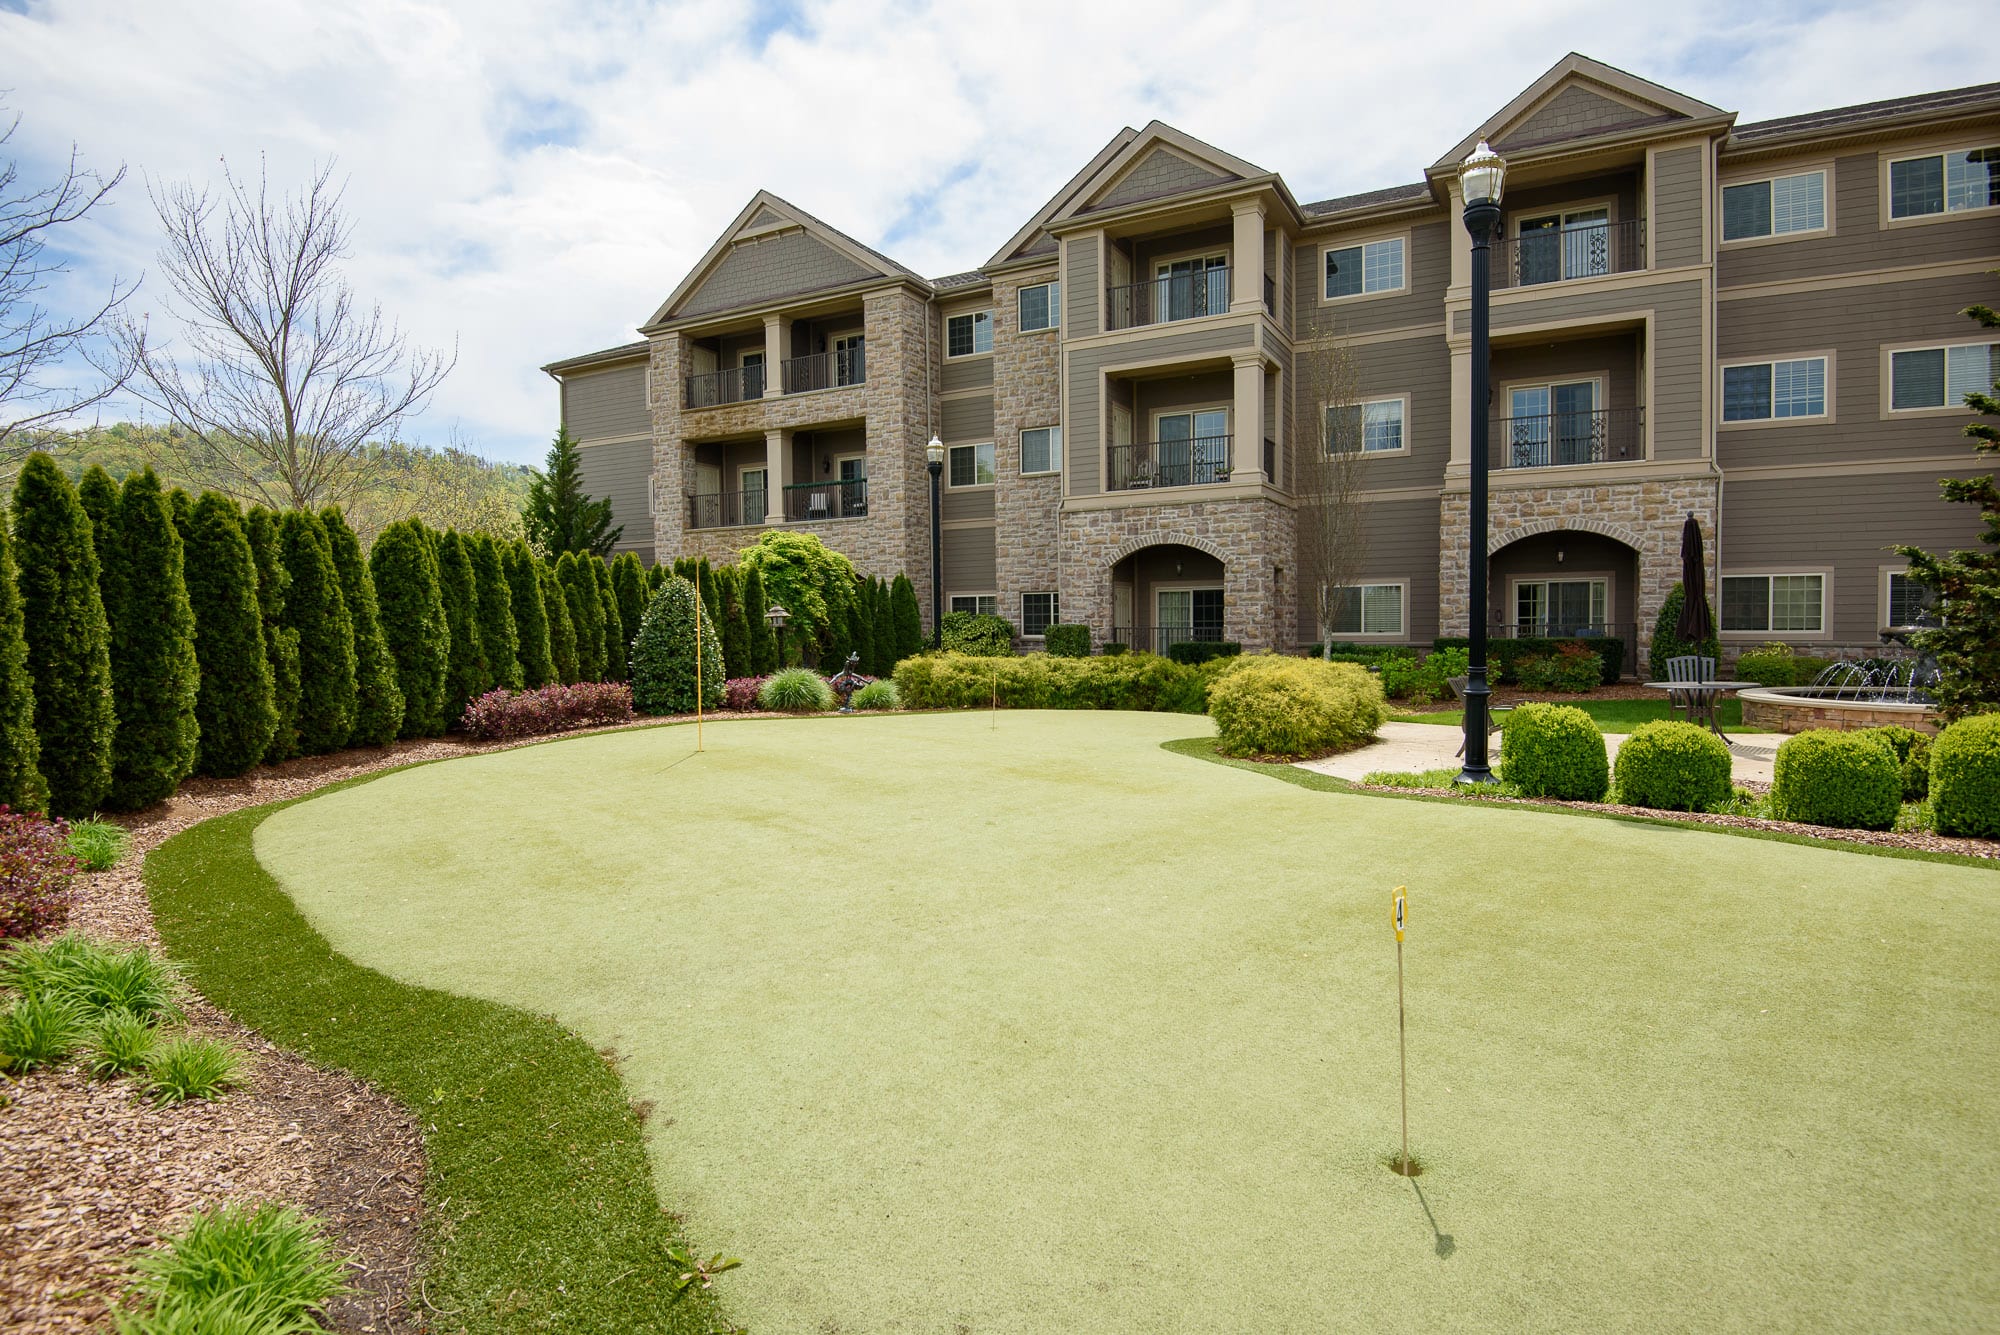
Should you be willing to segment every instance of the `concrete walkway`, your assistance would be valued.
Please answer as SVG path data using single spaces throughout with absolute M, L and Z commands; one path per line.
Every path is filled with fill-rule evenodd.
M 1457 726 L 1391 722 L 1382 726 L 1377 741 L 1359 749 L 1315 761 L 1298 762 L 1300 767 L 1356 782 L 1373 771 L 1418 772 L 1461 764 L 1456 753 L 1463 734 Z M 1728 740 L 1733 759 L 1732 778 L 1770 784 L 1776 749 L 1785 738 L 1778 734 L 1731 735 Z M 1607 734 L 1605 738 L 1612 760 L 1627 734 Z M 1496 733 L 1492 739 L 1496 762 L 1503 735 Z

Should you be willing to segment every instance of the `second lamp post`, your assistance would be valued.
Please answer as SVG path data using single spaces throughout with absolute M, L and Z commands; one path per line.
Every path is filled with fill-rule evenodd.
M 1482 139 L 1460 168 L 1464 223 L 1471 237 L 1471 332 L 1469 539 L 1469 652 L 1468 681 L 1464 701 L 1464 767 L 1457 780 L 1462 783 L 1492 782 L 1488 751 L 1490 690 L 1487 679 L 1487 602 L 1490 269 L 1492 240 L 1502 215 L 1500 207 L 1506 164 Z
M 927 468 L 930 480 L 931 514 L 931 540 L 932 644 L 934 648 L 941 646 L 941 624 L 943 599 L 941 582 L 941 478 L 945 457 L 945 446 L 935 434 L 927 445 Z

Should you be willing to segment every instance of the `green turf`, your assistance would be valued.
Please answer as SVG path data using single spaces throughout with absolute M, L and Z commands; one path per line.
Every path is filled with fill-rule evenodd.
M 1586 696 L 1569 699 L 1552 698 L 1550 702 L 1571 705 L 1582 709 L 1597 722 L 1601 730 L 1612 733 L 1629 733 L 1642 723 L 1686 716 L 1672 714 L 1665 700 L 1615 699 L 1593 700 Z M 1391 716 L 1396 721 L 1459 727 L 1464 723 L 1462 711 L 1453 710 L 1433 713 L 1396 713 Z M 1718 721 L 1725 731 L 1751 733 L 1765 730 L 1742 726 L 1741 701 L 1727 698 L 1718 705 Z M 1504 729 L 1509 719 L 1509 714 L 1503 712 L 1496 717 Z
M 687 728 L 609 734 L 407 770 L 282 809 L 255 829 L 256 851 L 337 950 L 393 977 L 552 1014 L 594 1045 L 616 1045 L 630 1093 L 658 1104 L 646 1134 L 659 1191 L 701 1247 L 745 1258 L 721 1283 L 729 1316 L 756 1331 L 1268 1331 L 1492 1329 L 1961 1330 L 1990 1322 L 2000 1298 L 2000 879 L 1993 872 L 1547 812 L 1318 792 L 1160 748 L 1208 725 L 1180 715 L 1011 713 L 720 723 L 697 757 Z M 1410 886 L 1409 997 L 1413 1146 L 1430 1168 L 1414 1185 L 1384 1167 L 1396 1141 L 1395 971 L 1387 902 L 1396 883 Z

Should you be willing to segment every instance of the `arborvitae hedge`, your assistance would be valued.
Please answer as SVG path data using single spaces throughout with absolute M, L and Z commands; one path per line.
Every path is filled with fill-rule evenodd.
M 719 588 L 708 558 L 702 555 L 696 562 L 697 588 L 700 593 L 711 624 L 720 626 L 722 618 L 722 607 Z
M 477 583 L 467 543 L 454 529 L 436 538 L 440 579 L 450 644 L 446 683 L 445 716 L 448 728 L 458 726 L 468 702 L 492 688 L 491 675 L 480 638 Z
M 575 553 L 564 552 L 556 564 L 556 580 L 564 595 L 575 632 L 578 674 L 581 681 L 602 681 L 605 674 L 605 652 L 603 615 L 595 584 L 580 559 Z
M 128 475 L 113 520 L 106 563 L 116 571 L 117 606 L 109 611 L 114 712 L 113 777 L 106 804 L 115 809 L 137 810 L 166 799 L 193 770 L 196 755 L 198 674 L 193 617 L 184 581 L 182 544 L 157 476 L 148 468 Z
M 744 612 L 749 631 L 749 651 L 751 675 L 767 675 L 778 669 L 776 639 L 770 624 L 766 619 L 769 603 L 760 571 L 742 566 L 741 573 Z
M 385 645 L 393 662 L 404 709 L 400 733 L 404 738 L 442 735 L 450 721 L 444 712 L 449 651 L 449 637 L 435 551 L 422 525 L 414 519 L 389 525 L 376 539 L 369 557 Z
M 180 487 L 174 487 L 167 492 L 166 499 L 170 513 L 185 550 L 192 514 L 193 499 L 187 491 Z
M 102 466 L 92 464 L 77 480 L 77 494 L 79 502 L 90 519 L 93 549 L 98 557 L 100 594 L 109 626 L 114 616 L 113 609 L 118 600 L 116 591 L 117 563 L 108 557 L 115 549 L 115 525 L 120 496 L 119 485 Z
M 522 689 L 523 672 L 519 657 L 520 639 L 512 604 L 511 588 L 504 569 L 498 544 L 489 534 L 480 533 L 467 536 L 468 553 L 473 563 L 477 588 L 480 641 L 488 666 L 492 688 Z
M 889 582 L 878 577 L 873 582 L 871 597 L 871 613 L 874 619 L 875 640 L 878 656 L 879 671 L 872 675 L 891 676 L 900 657 L 895 618 Z
M 352 625 L 357 703 L 350 745 L 383 746 L 398 737 L 405 707 L 397 679 L 397 667 L 384 641 L 373 579 L 356 537 L 338 507 L 327 506 L 320 513 L 341 592 Z
M 698 671 L 696 667 L 697 617 L 703 622 L 699 634 L 701 654 L 700 695 L 707 709 L 721 706 L 724 690 L 723 662 L 718 638 L 691 583 L 677 576 L 666 583 L 649 604 L 634 644 L 632 659 L 634 708 L 644 714 L 662 715 L 694 712 Z
M 40 750 L 38 768 L 47 785 L 49 811 L 56 816 L 88 816 L 99 807 L 110 785 L 114 718 L 106 620 L 102 603 L 90 519 L 69 482 L 47 453 L 30 454 L 17 480 L 13 502 L 16 572 Z
M 857 581 L 850 591 L 850 627 L 853 634 L 854 648 L 860 659 L 859 671 L 872 676 L 882 675 L 874 640 L 874 618 L 870 595 L 870 581 Z
M 647 590 L 649 595 L 657 591 L 669 575 L 668 567 L 663 564 L 656 564 L 646 570 Z
M 517 539 L 500 552 L 509 588 L 511 609 L 516 628 L 518 653 L 524 687 L 531 690 L 554 684 L 559 680 L 552 656 L 548 621 L 537 570 L 537 561 L 525 540 Z
M 290 580 L 286 593 L 285 622 L 298 636 L 301 689 L 299 713 L 299 747 L 303 754 L 323 754 L 345 746 L 353 732 L 357 711 L 356 659 L 352 622 L 340 590 L 327 533 L 315 515 L 304 511 L 287 511 L 283 517 L 280 532 L 283 561 Z
M 205 492 L 190 510 L 184 542 L 184 577 L 194 622 L 198 681 L 195 713 L 198 725 L 197 772 L 223 778 L 240 774 L 257 764 L 269 747 L 277 721 L 273 683 L 257 598 L 256 568 L 236 503 L 214 491 Z
M 739 566 L 726 566 L 715 572 L 725 613 L 720 630 L 725 673 L 731 678 L 754 676 L 750 653 L 750 633 L 744 606 L 743 569 Z
M 0 803 L 16 811 L 45 811 L 47 803 L 47 788 L 38 768 L 40 746 L 34 725 L 34 697 L 13 562 L 6 524 L 0 522 Z
M 628 661 L 628 678 L 630 643 L 636 635 L 650 592 L 647 582 L 646 570 L 635 553 L 627 552 L 621 554 L 610 566 L 613 588 L 618 604 Z
M 577 637 L 566 594 L 558 582 L 552 565 L 538 559 L 536 563 L 537 578 L 542 592 L 545 615 L 549 630 L 552 662 L 558 679 L 562 684 L 574 684 L 580 681 Z
M 284 608 L 289 576 L 282 559 L 279 516 L 268 508 L 254 507 L 246 515 L 245 530 L 257 572 L 257 591 L 267 658 L 271 668 L 276 721 L 264 761 L 274 764 L 298 754 L 298 718 L 301 686 L 298 635 L 285 621 Z
M 626 635 L 607 563 L 598 557 L 580 558 L 597 590 L 600 614 L 604 630 L 605 660 L 605 681 L 625 681 L 628 675 L 629 636 Z
M 896 653 L 898 660 L 909 657 L 920 651 L 924 644 L 921 615 L 913 585 L 905 574 L 898 574 L 893 583 L 891 593 Z

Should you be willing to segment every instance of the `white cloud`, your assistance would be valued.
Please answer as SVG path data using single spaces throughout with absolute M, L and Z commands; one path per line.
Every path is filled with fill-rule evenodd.
M 0 32 L 25 175 L 47 170 L 75 141 L 93 164 L 125 163 L 153 178 L 216 178 L 223 158 L 242 171 L 264 153 L 275 182 L 300 181 L 316 158 L 339 157 L 357 230 L 350 278 L 422 343 L 459 346 L 459 367 L 410 435 L 440 442 L 454 425 L 496 458 L 535 459 L 554 425 L 555 387 L 534 368 L 557 357 L 626 340 L 755 189 L 767 187 L 923 272 L 939 274 L 978 265 L 1118 129 L 1157 117 L 1283 174 L 1302 200 L 1416 180 L 1425 165 L 1572 47 L 1754 119 L 1978 81 L 1958 35 L 1979 17 L 1971 3 L 1925 0 L 1835 6 L 1621 5 L 1589 0 L 1399 11 L 1376 4 L 1028 3 L 979 6 L 838 0 L 798 10 L 692 3 L 419 3 L 415 0 L 353 0 L 341 5 L 212 0 L 199 4 L 29 0 L 25 15 L 0 8 Z M 154 222 L 139 179 L 69 241 L 77 271 L 57 295 L 81 307 L 113 274 L 153 268 Z M 157 308 L 157 277 L 138 302 Z

